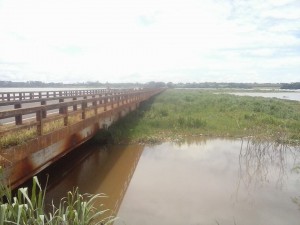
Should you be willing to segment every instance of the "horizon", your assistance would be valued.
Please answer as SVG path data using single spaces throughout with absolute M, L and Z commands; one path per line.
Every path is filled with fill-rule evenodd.
M 241 84 L 260 85 L 264 85 L 262 84 L 271 85 L 292 84 L 300 84 L 300 82 L 280 82 L 282 83 L 274 82 L 261 82 L 263 83 L 255 82 L 213 82 L 215 81 L 209 82 L 173 82 L 169 81 L 165 82 L 161 81 L 138 82 L 110 82 L 90 81 L 85 81 L 72 83 L 62 82 L 46 82 L 34 80 L 20 81 L 0 80 L 0 88 L 3 83 L 22 84 L 34 84 L 34 83 L 38 84 L 49 85 L 53 84 L 68 85 L 80 85 L 97 84 L 101 85 L 110 84 L 138 84 L 143 85 L 151 83 L 160 84 L 158 83 L 169 84 L 179 85 L 182 84 Z

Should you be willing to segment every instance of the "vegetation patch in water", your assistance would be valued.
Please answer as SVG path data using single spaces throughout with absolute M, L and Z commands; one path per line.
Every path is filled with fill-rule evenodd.
M 131 113 L 125 118 L 110 127 L 109 130 L 114 141 L 118 143 L 123 142 L 141 142 L 154 143 L 169 140 L 175 141 L 191 135 L 197 136 L 201 135 L 219 137 L 253 137 L 287 143 L 299 144 L 300 136 L 300 102 L 259 97 L 237 96 L 226 94 L 216 94 L 211 91 L 170 89 L 163 93 L 141 104 L 138 110 Z

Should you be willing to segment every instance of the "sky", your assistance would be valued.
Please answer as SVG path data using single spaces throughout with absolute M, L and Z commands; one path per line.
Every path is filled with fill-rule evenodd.
M 91 81 L 108 82 L 147 82 L 152 81 L 175 82 L 256 82 L 260 83 L 300 82 L 300 0 L 25 0 L 0 0 L 0 80 L 23 81 L 36 80 L 46 82 L 58 82 L 71 83 Z

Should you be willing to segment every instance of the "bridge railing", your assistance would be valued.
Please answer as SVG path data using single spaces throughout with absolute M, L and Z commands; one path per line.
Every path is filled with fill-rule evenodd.
M 145 89 L 141 90 L 130 90 L 115 92 L 103 92 L 102 94 L 88 93 L 93 95 L 91 98 L 84 97 L 84 99 L 65 102 L 61 102 L 54 104 L 34 106 L 26 108 L 19 108 L 2 111 L 0 111 L 0 120 L 9 119 L 15 124 L 7 126 L 0 126 L 0 137 L 3 138 L 14 135 L 26 135 L 30 138 L 43 135 L 43 134 L 51 132 L 62 127 L 77 123 L 90 117 L 99 115 L 118 108 L 125 105 L 143 101 L 153 95 L 160 93 L 161 89 Z M 22 118 L 27 115 L 33 115 L 32 117 L 24 119 Z M 28 132 L 22 132 L 22 130 L 26 130 Z M 10 145 L 10 142 L 5 145 Z
M 98 95 L 114 93 L 118 93 L 132 91 L 132 89 L 89 89 L 85 90 L 65 90 L 55 91 L 38 91 L 16 92 L 0 92 L 0 106 L 3 106 L 19 104 L 25 103 L 38 102 L 54 100 L 73 98 L 88 97 L 92 97 Z

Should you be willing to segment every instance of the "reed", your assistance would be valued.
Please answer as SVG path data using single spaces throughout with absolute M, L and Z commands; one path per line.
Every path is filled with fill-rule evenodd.
M 74 225 L 111 224 L 116 219 L 112 217 L 104 217 L 104 213 L 108 210 L 97 210 L 95 207 L 95 201 L 104 196 L 99 194 L 95 195 L 85 194 L 80 194 L 77 188 L 69 192 L 66 197 L 62 199 L 57 207 L 53 204 L 50 206 L 51 210 L 47 211 L 45 209 L 45 190 L 43 190 L 37 178 L 33 176 L 33 182 L 31 190 L 30 192 L 28 188 L 19 188 L 16 195 L 13 196 L 11 189 L 3 184 L 3 182 L 0 183 L 0 225 L 7 225 L 11 224 L 20 225 L 26 225 L 30 224 L 35 225 Z M 2 182 L 1 174 L 0 170 L 0 179 Z

